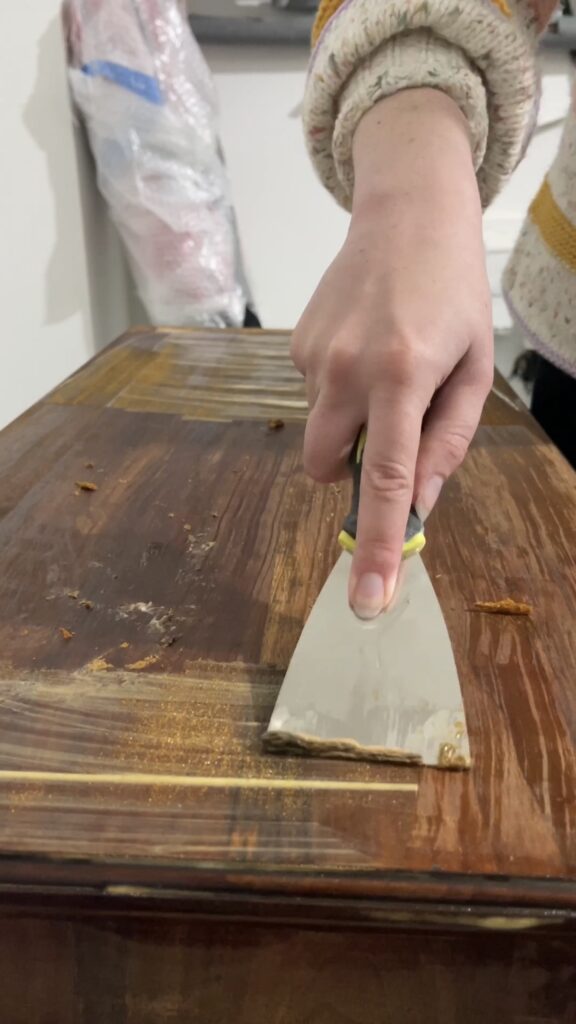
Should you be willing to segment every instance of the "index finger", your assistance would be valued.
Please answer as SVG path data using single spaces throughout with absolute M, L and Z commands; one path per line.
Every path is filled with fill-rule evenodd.
M 360 618 L 374 618 L 391 602 L 396 585 L 407 523 L 413 498 L 414 480 L 423 419 L 429 399 L 413 389 L 387 386 L 374 391 L 370 401 L 366 443 L 363 460 L 357 538 L 350 583 L 350 603 Z

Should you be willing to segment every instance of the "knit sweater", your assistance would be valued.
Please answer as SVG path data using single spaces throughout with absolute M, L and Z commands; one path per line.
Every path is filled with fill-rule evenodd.
M 540 86 L 534 57 L 538 38 L 556 7 L 556 0 L 321 0 L 313 35 L 313 50 L 304 105 L 304 122 L 308 149 L 322 181 L 343 207 L 350 209 L 354 187 L 352 148 L 354 133 L 362 117 L 379 100 L 406 88 L 431 87 L 444 91 L 454 99 L 467 119 L 482 205 L 487 207 L 520 161 L 535 126 Z M 576 100 L 567 121 L 560 151 L 532 206 L 504 276 L 505 293 L 510 307 L 533 346 L 556 365 L 576 377 Z

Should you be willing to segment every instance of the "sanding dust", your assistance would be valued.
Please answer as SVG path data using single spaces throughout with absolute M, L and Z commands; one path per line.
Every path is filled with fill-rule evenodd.
M 115 667 L 103 657 L 100 656 L 95 658 L 85 666 L 86 670 L 93 673 L 110 670 Z
M 516 601 L 510 598 L 506 598 L 498 601 L 481 601 L 475 602 L 469 610 L 491 614 L 495 614 L 517 616 L 532 616 L 533 608 L 530 604 Z
M 159 656 L 156 654 L 151 654 L 142 659 L 130 664 L 126 665 L 125 668 L 132 671 L 140 671 L 145 669 L 159 661 Z

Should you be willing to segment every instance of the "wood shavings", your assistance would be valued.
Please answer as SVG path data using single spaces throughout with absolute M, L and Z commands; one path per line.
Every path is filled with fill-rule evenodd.
M 94 483 L 90 481 L 76 481 L 75 484 L 76 487 L 85 492 L 94 492 L 98 490 L 98 486 Z
M 155 654 L 151 654 L 140 660 L 125 666 L 127 670 L 136 671 L 143 670 L 158 662 L 159 656 Z
M 278 419 L 270 419 L 267 424 L 267 428 L 269 432 L 276 432 L 281 430 L 285 428 L 285 423 L 282 419 L 276 418 Z
M 127 642 L 123 642 L 120 644 L 120 648 L 123 649 L 128 649 L 130 646 L 131 645 Z
M 183 528 L 186 532 L 190 532 L 192 529 L 192 525 L 189 523 L 185 523 L 183 527 Z
M 510 598 L 507 598 L 496 601 L 481 601 L 475 602 L 469 610 L 484 613 L 517 616 L 532 616 L 533 609 L 531 605 L 523 602 L 519 602 Z
M 84 463 L 84 468 L 89 469 L 93 469 L 95 468 L 95 464 L 91 461 L 88 461 Z
M 438 760 L 438 766 L 442 768 L 451 768 L 456 769 L 469 767 L 469 763 L 463 755 L 459 754 L 456 748 L 453 744 L 447 742 L 442 744 L 439 751 Z
M 78 602 L 80 605 L 90 611 L 94 606 L 93 602 L 84 598 L 80 598 L 80 592 L 76 590 L 68 592 L 66 596 L 70 599 Z
M 72 631 L 62 626 L 57 629 L 62 639 L 66 641 L 70 641 L 76 634 Z
M 98 656 L 86 665 L 87 671 L 94 672 L 107 671 L 113 669 L 114 666 L 110 663 L 102 656 Z

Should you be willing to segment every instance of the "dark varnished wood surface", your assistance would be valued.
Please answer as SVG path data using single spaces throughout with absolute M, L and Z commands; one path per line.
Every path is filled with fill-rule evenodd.
M 265 756 L 259 742 L 299 632 L 337 553 L 334 539 L 347 502 L 347 487 L 314 487 L 299 467 L 306 406 L 301 384 L 290 363 L 286 336 L 139 331 L 119 342 L 0 435 L 0 883 L 4 892 L 38 890 L 56 893 L 75 887 L 112 896 L 138 886 L 143 899 L 189 899 L 199 912 L 207 894 L 260 901 L 250 915 L 281 915 L 281 900 L 298 893 L 309 924 L 328 916 L 367 926 L 377 907 L 393 927 L 390 900 L 421 922 L 424 905 L 461 922 L 464 905 L 470 922 L 495 934 L 504 926 L 555 928 L 576 912 L 576 478 L 500 380 L 466 464 L 449 485 L 430 527 L 426 559 L 452 638 L 464 692 L 474 760 L 470 774 Z M 469 614 L 472 602 L 510 596 L 530 601 L 535 609 L 531 620 Z M 312 937 L 302 947 L 302 964 L 315 957 Z M 96 492 L 77 491 L 76 481 L 95 482 Z M 285 420 L 284 430 L 268 430 L 271 416 Z M 228 942 L 214 924 L 214 943 Z M 429 1019 L 481 1019 L 472 1014 Z
M 249 928 L 231 920 L 191 921 L 184 913 L 168 919 L 155 915 L 103 912 L 67 919 L 52 915 L 30 917 L 20 909 L 0 919 L 0 953 L 3 969 L 0 1005 L 8 1024 L 122 1024 L 228 1024 L 231 1019 L 240 1024 L 428 1024 L 485 1024 L 486 1019 L 514 1024 L 573 1024 L 575 1014 L 573 941 L 566 935 L 498 934 L 399 930 L 384 936 L 379 929 L 303 929 L 258 923 Z M 48 970 L 45 959 L 29 954 L 41 948 L 51 951 Z M 32 962 L 23 985 L 22 962 Z

